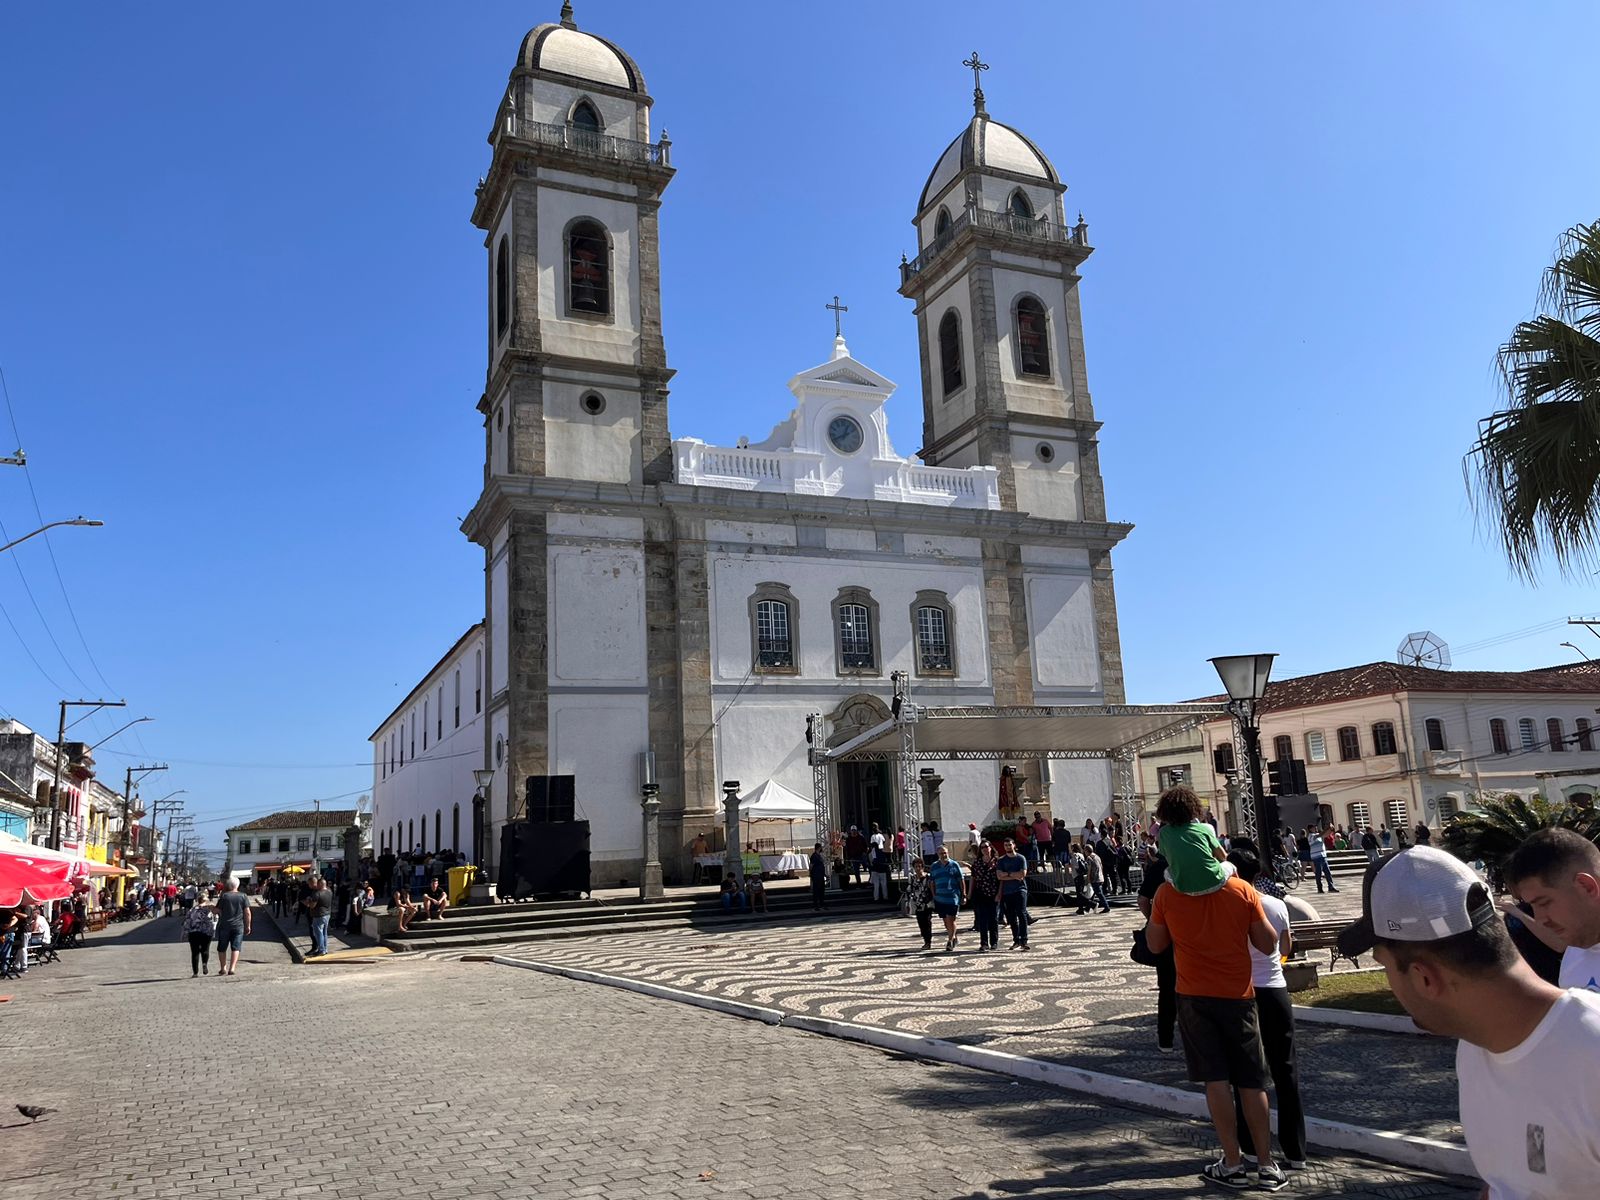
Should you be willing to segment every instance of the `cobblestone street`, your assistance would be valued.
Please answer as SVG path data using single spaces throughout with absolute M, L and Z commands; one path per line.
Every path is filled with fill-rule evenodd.
M 524 971 L 407 956 L 366 965 L 296 966 L 263 922 L 236 979 L 192 978 L 174 918 L 112 930 L 9 988 L 14 999 L 0 1007 L 0 1042 L 11 1063 L 3 1102 L 47 1105 L 61 1111 L 34 1126 L 18 1118 L 3 1124 L 4 1200 L 154 1200 L 169 1197 L 503 1197 L 900 1197 L 1180 1197 L 1203 1193 L 1195 1174 L 1213 1145 L 1207 1128 L 979 1073 L 907 1060 L 862 1047 Z M 1471 1197 L 1471 1189 L 1393 1168 L 1349 1160 L 1296 1177 L 1295 1196 Z
M 794 1012 L 896 1029 L 1057 1061 L 1103 1073 L 1187 1088 L 1182 1056 L 1158 1053 L 1154 1037 L 1154 973 L 1129 961 L 1131 930 L 1143 921 L 1132 907 L 1078 917 L 1069 909 L 1039 908 L 1030 953 L 979 954 L 975 934 L 964 934 L 957 954 L 923 953 L 913 922 L 894 916 L 836 924 L 764 925 L 758 917 L 733 930 L 639 932 L 500 947 L 494 952 L 570 967 L 578 967 Z M 1302 1022 L 1296 1031 L 1300 1071 L 1308 1114 L 1332 1120 L 1459 1142 L 1453 1041 Z M 1304 895 L 1326 920 L 1353 917 L 1359 908 L 1359 882 L 1335 896 Z M 1323 950 L 1310 956 L 1325 970 L 1329 955 Z M 428 951 L 427 956 L 458 958 L 460 952 Z

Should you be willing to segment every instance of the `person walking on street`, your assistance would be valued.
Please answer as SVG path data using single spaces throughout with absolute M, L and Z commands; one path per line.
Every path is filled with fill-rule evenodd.
M 929 871 L 934 891 L 934 911 L 943 921 L 947 935 L 946 953 L 953 951 L 958 941 L 956 925 L 961 903 L 966 900 L 968 889 L 966 880 L 959 865 L 950 859 L 947 847 L 941 846 L 935 863 Z
M 186 937 L 191 951 L 192 976 L 197 977 L 203 973 L 209 974 L 210 947 L 217 928 L 215 911 L 210 905 L 196 904 L 191 906 L 185 914 L 181 930 Z
M 908 912 L 914 917 L 923 940 L 924 952 L 932 949 L 932 920 L 934 912 L 934 900 L 932 882 L 925 868 L 924 860 L 918 855 L 912 859 L 912 873 L 906 885 L 906 903 Z
M 216 902 L 216 939 L 218 951 L 219 975 L 235 975 L 243 941 L 251 933 L 252 923 L 249 898 L 240 892 L 237 878 L 229 876 L 224 891 Z
M 308 885 L 308 894 L 304 902 L 308 918 L 312 948 L 306 957 L 320 957 L 326 954 L 328 930 L 334 902 L 333 895 L 320 876 L 313 876 Z
M 808 860 L 808 873 L 812 910 L 820 912 L 826 908 L 827 871 L 828 866 L 822 845 L 819 841 L 814 845 Z
M 869 851 L 869 877 L 871 884 L 873 900 L 888 903 L 890 899 L 889 892 L 889 884 L 891 864 L 890 855 L 884 844 L 882 832 L 875 832 L 873 842 Z
M 998 949 L 1000 885 L 996 863 L 997 856 L 992 843 L 984 841 L 971 861 L 970 895 L 975 929 L 980 937 L 980 951 Z
M 1258 895 L 1267 919 L 1277 933 L 1280 942 L 1272 953 L 1264 953 L 1251 946 L 1252 976 L 1262 1046 L 1274 1088 L 1278 1112 L 1278 1139 L 1288 1170 L 1302 1170 L 1306 1164 L 1306 1138 L 1304 1112 L 1298 1086 L 1292 1002 L 1280 961 L 1292 951 L 1288 908 L 1282 900 L 1264 893 Z M 1261 871 L 1260 859 L 1253 851 L 1235 849 L 1228 858 L 1235 867 L 1239 878 L 1254 886 Z M 1258 1153 L 1241 1102 L 1235 1093 L 1236 1117 L 1245 1162 L 1255 1165 Z
M 1028 951 L 1028 926 L 1027 897 L 1029 862 L 1017 849 L 1013 839 L 1007 839 L 1003 845 L 1003 852 L 995 865 L 1001 891 L 1001 909 L 1012 936 L 1011 949 Z
M 1333 883 L 1325 839 L 1318 831 L 1313 830 L 1308 840 L 1310 860 L 1314 873 L 1319 895 L 1323 892 L 1323 880 L 1326 879 L 1328 892 L 1336 893 L 1340 890 Z
M 1080 901 L 1080 914 L 1098 903 L 1103 914 L 1111 912 L 1104 888 L 1105 882 L 1104 866 L 1102 856 L 1092 849 L 1088 849 L 1085 853 L 1087 876 L 1090 893 L 1089 899 Z

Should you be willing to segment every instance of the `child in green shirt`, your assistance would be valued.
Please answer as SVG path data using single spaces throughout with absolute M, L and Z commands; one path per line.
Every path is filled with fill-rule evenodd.
M 1163 793 L 1157 803 L 1156 816 L 1162 825 L 1157 838 L 1160 851 L 1167 863 L 1166 878 L 1176 890 L 1187 895 L 1203 895 L 1220 890 L 1235 870 L 1226 860 L 1226 853 L 1212 827 L 1202 817 L 1202 810 L 1196 794 L 1187 786 L 1177 785 Z

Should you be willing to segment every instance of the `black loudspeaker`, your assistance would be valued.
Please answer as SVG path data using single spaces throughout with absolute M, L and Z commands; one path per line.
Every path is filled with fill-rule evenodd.
M 501 899 L 524 899 L 528 897 L 590 892 L 590 827 L 588 821 L 568 821 L 558 822 L 519 821 L 506 823 L 502 833 L 502 850 L 497 893 Z
M 525 787 L 526 820 L 534 823 L 557 822 L 569 822 L 575 820 L 575 775 L 532 775 L 527 777 Z

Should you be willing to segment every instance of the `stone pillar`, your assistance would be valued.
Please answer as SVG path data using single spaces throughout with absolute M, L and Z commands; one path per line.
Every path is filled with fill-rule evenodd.
M 725 875 L 732 874 L 742 888 L 744 881 L 742 853 L 739 840 L 738 819 L 739 800 L 738 795 L 740 784 L 736 781 L 725 781 L 723 785 L 723 801 L 725 809 L 725 844 L 724 867 Z
M 659 816 L 660 804 L 657 785 L 647 784 L 642 787 L 643 839 L 644 862 L 640 887 L 640 899 L 645 900 L 662 899 L 664 895 L 660 857 Z
M 935 829 L 942 830 L 941 789 L 943 777 L 931 772 L 925 772 L 919 776 L 919 783 L 923 792 L 923 812 L 924 820 L 932 824 Z

